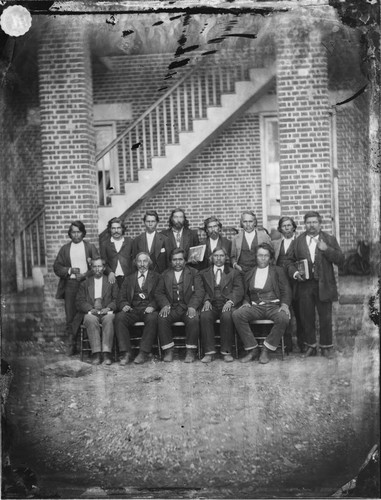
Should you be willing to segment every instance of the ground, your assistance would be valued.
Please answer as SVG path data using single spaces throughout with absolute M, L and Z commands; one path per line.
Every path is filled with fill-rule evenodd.
M 237 361 L 228 364 L 219 359 L 207 366 L 198 361 L 189 365 L 182 363 L 181 355 L 170 365 L 155 359 L 143 365 L 96 367 L 83 363 L 88 373 L 80 377 L 60 377 L 43 369 L 48 365 L 66 359 L 63 344 L 41 346 L 32 342 L 6 346 L 4 352 L 14 371 L 13 385 L 7 404 L 8 417 L 14 430 L 11 457 L 13 466 L 27 465 L 36 473 L 41 497 L 56 496 L 67 498 L 111 496 L 129 498 L 221 498 L 328 497 L 355 476 L 373 445 L 378 442 L 378 384 L 379 364 L 378 337 L 363 335 L 356 338 L 353 345 L 337 351 L 333 361 L 320 356 L 303 360 L 297 352 L 285 357 L 284 362 L 277 353 L 267 366 L 254 362 L 244 365 Z

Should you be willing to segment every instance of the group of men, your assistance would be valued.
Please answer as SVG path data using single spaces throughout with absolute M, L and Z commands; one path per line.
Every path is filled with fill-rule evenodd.
M 281 217 L 278 228 L 281 238 L 272 240 L 266 230 L 258 227 L 255 213 L 249 210 L 242 213 L 240 223 L 242 230 L 230 240 L 222 236 L 222 223 L 215 217 L 209 217 L 203 222 L 206 235 L 204 256 L 198 260 L 192 256 L 192 247 L 200 246 L 198 232 L 190 229 L 184 210 L 174 209 L 169 218 L 168 229 L 158 232 L 159 215 L 153 210 L 146 211 L 143 218 L 145 231 L 133 240 L 125 234 L 125 225 L 120 218 L 112 218 L 108 224 L 108 239 L 101 243 L 99 254 L 96 247 L 83 239 L 87 233 L 81 220 L 70 224 L 68 234 L 72 241 L 61 247 L 54 264 L 54 271 L 60 278 L 57 297 L 65 300 L 66 326 L 69 343 L 69 354 L 74 354 L 78 329 L 81 322 L 86 326 L 91 348 L 93 364 L 112 364 L 111 354 L 115 333 L 122 366 L 132 362 L 142 364 L 150 358 L 153 345 L 158 335 L 165 362 L 172 362 L 174 356 L 173 323 L 181 321 L 185 324 L 186 363 L 195 361 L 200 333 L 204 355 L 201 362 L 210 363 L 216 357 L 215 322 L 219 318 L 220 352 L 225 362 L 233 362 L 234 328 L 240 337 L 246 352 L 240 361 L 244 363 L 257 359 L 263 364 L 270 362 L 270 353 L 276 350 L 283 335 L 289 352 L 293 349 L 292 336 L 296 335 L 298 346 L 304 357 L 316 355 L 318 347 L 315 326 L 315 309 L 319 316 L 320 346 L 322 355 L 332 358 L 332 302 L 338 298 L 333 265 L 342 263 L 343 255 L 335 237 L 321 230 L 322 220 L 318 212 L 307 212 L 304 217 L 305 231 L 296 238 L 296 225 L 292 217 Z M 251 326 L 252 322 L 260 319 L 272 319 L 273 325 L 260 351 Z M 144 327 L 137 357 L 133 361 L 130 337 L 136 322 L 144 322 Z

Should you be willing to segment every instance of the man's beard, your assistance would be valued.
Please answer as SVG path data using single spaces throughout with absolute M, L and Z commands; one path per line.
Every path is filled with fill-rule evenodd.
M 173 222 L 173 228 L 179 231 L 184 227 L 184 223 L 182 222 Z

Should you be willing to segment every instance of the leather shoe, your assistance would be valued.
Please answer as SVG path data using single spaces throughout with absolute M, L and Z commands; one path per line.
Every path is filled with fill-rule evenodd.
M 134 360 L 134 363 L 137 364 L 144 364 L 146 360 L 147 362 L 148 357 L 148 353 L 146 353 L 142 351 L 140 351 Z
M 241 364 L 242 363 L 245 363 L 258 359 L 259 356 L 258 347 L 253 349 L 249 350 L 247 355 L 240 359 Z
M 214 359 L 214 355 L 212 354 L 206 354 L 201 360 L 202 363 L 209 363 L 213 361 Z
M 316 356 L 317 355 L 317 351 L 316 347 L 308 347 L 305 352 L 304 352 L 302 357 L 305 358 L 312 356 Z
M 173 348 L 168 348 L 170 349 L 165 350 L 165 354 L 163 360 L 165 362 L 172 362 L 174 357 Z
M 111 365 L 112 363 L 111 354 L 107 352 L 106 351 L 103 355 L 103 364 L 106 365 Z
M 234 360 L 233 356 L 229 353 L 227 354 L 223 354 L 223 356 L 224 362 L 229 363 L 229 362 L 233 362 Z
M 196 355 L 196 350 L 194 349 L 187 349 L 186 354 L 186 356 L 184 362 L 187 363 L 192 363 L 195 361 Z
M 305 353 L 307 349 L 306 345 L 302 344 L 300 346 L 299 344 L 300 353 L 304 354 Z
M 100 365 L 101 361 L 101 353 L 99 352 L 97 353 L 92 354 L 92 364 L 95 365 Z
M 260 355 L 259 362 L 259 363 L 263 364 L 267 364 L 270 360 L 269 354 L 269 350 L 264 346 L 263 347 Z
M 327 358 L 328 359 L 333 359 L 334 357 L 334 355 L 333 348 L 322 348 L 321 351 L 321 355 Z
M 127 352 L 123 352 L 122 354 L 121 352 L 120 365 L 122 366 L 126 366 L 130 361 L 130 354 Z
M 72 344 L 67 347 L 67 356 L 75 356 L 73 355 L 77 354 L 77 349 L 75 344 Z

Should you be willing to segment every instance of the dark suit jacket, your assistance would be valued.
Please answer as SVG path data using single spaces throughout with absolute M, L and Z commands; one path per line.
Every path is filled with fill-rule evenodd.
M 205 292 L 203 287 L 202 280 L 198 271 L 186 265 L 183 271 L 184 291 L 184 297 L 185 303 L 188 307 L 192 307 L 197 310 L 203 302 Z M 173 269 L 168 269 L 162 273 L 162 274 L 155 292 L 155 297 L 160 309 L 167 305 L 173 305 L 173 281 L 175 277 Z
M 122 310 L 125 305 L 133 306 L 132 304 L 137 278 L 139 273 L 137 271 L 125 277 L 125 278 L 120 289 L 117 301 L 117 309 Z M 156 288 L 159 280 L 160 276 L 156 271 L 149 270 L 147 276 L 146 283 L 148 291 L 148 296 L 149 304 L 147 305 L 157 309 L 157 305 L 154 294 Z
M 236 263 L 238 263 L 241 253 L 242 249 L 242 245 L 244 234 L 243 230 L 233 237 L 232 241 L 231 254 L 230 263 L 232 266 Z M 272 242 L 268 234 L 265 230 L 256 227 L 257 235 L 258 245 L 262 243 L 268 243 L 272 246 Z
M 64 298 L 65 292 L 65 285 L 67 280 L 70 279 L 68 272 L 71 267 L 70 252 L 71 241 L 61 247 L 53 265 L 53 269 L 55 274 L 60 277 L 60 279 L 57 290 L 56 294 L 56 298 L 60 299 Z M 88 276 L 92 273 L 91 266 L 91 260 L 95 259 L 100 257 L 98 250 L 94 245 L 84 240 L 83 240 L 88 268 L 87 274 Z
M 153 270 L 159 273 L 161 273 L 168 268 L 169 260 L 170 247 L 168 239 L 164 234 L 156 232 L 151 249 L 150 257 L 153 262 Z M 143 252 L 148 252 L 146 233 L 144 232 L 135 238 L 133 242 L 132 255 L 134 259 L 138 253 Z
M 281 304 L 286 304 L 289 306 L 291 305 L 292 297 L 292 293 L 288 278 L 285 271 L 282 267 L 271 265 L 269 265 L 269 276 L 272 284 L 272 288 L 277 298 L 280 300 Z M 249 291 L 250 283 L 253 279 L 256 273 L 257 267 L 256 266 L 245 274 L 244 280 L 245 294 L 244 302 L 250 303 L 250 295 Z
M 189 249 L 190 247 L 200 245 L 199 240 L 197 232 L 189 229 L 183 228 L 182 239 L 180 247 L 185 250 L 185 257 L 187 260 Z M 166 229 L 161 232 L 168 238 L 169 250 L 169 254 L 173 249 L 177 248 L 176 241 L 172 229 Z
M 111 272 L 115 272 L 117 265 L 118 259 L 120 263 L 125 277 L 133 271 L 132 260 L 132 248 L 133 240 L 129 237 L 124 236 L 124 240 L 120 252 L 117 252 L 115 245 L 109 238 L 102 244 L 100 250 L 102 259 L 106 260 L 105 261 L 105 274 L 107 275 Z
M 225 265 L 221 278 L 220 287 L 221 285 L 221 293 L 225 301 L 231 300 L 236 307 L 242 300 L 244 295 L 244 289 L 242 275 L 236 270 L 231 268 L 227 265 Z M 214 274 L 213 265 L 206 269 L 200 272 L 205 291 L 204 302 L 207 300 L 211 301 L 214 296 Z
M 227 253 L 227 257 L 226 264 L 229 264 L 230 260 L 231 248 L 232 244 L 231 241 L 224 237 L 220 236 L 217 243 L 217 247 L 215 248 L 223 248 Z M 210 246 L 210 239 L 209 237 L 202 243 L 206 244 L 205 254 L 204 258 L 202 262 L 201 268 L 204 269 L 208 268 L 211 264 L 210 259 L 210 257 L 212 253 Z
M 315 266 L 317 269 L 319 277 L 319 299 L 324 302 L 330 302 L 338 300 L 338 293 L 334 273 L 333 264 L 340 265 L 344 261 L 344 256 L 335 237 L 325 232 L 320 231 L 319 236 L 319 240 L 324 241 L 328 247 L 324 252 L 316 247 L 315 262 Z M 306 239 L 307 234 L 305 231 L 295 240 L 287 267 L 289 276 L 292 278 L 297 269 L 295 262 L 306 258 L 310 264 L 311 260 Z M 300 288 L 299 283 L 297 285 L 297 297 Z
M 279 238 L 281 239 L 273 240 L 272 239 L 272 243 L 275 253 L 275 265 L 277 261 L 280 253 L 281 243 L 282 245 L 283 238 Z M 292 253 L 292 248 L 294 244 L 295 240 L 295 238 L 294 238 L 291 243 L 287 250 L 286 254 L 286 258 L 290 258 L 289 257 Z
M 94 294 L 95 289 L 94 280 L 94 276 L 91 276 L 81 283 L 77 294 L 76 305 L 78 312 L 85 314 L 94 308 L 94 303 L 95 299 Z M 102 308 L 109 307 L 112 311 L 116 311 L 116 302 L 119 290 L 117 283 L 110 284 L 107 278 L 104 274 L 102 277 Z

